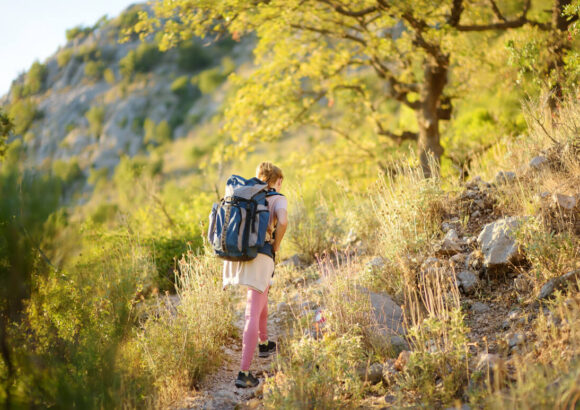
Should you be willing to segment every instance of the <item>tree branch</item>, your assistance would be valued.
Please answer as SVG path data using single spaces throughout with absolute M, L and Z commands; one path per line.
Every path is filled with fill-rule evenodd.
M 418 133 L 415 132 L 405 131 L 400 134 L 397 134 L 387 130 L 381 129 L 378 134 L 384 136 L 386 136 L 398 143 L 400 145 L 404 140 L 417 141 L 418 139 Z
M 345 33 L 338 33 L 325 29 L 314 27 L 298 24 L 291 24 L 290 26 L 295 29 L 304 30 L 315 32 L 320 34 L 332 36 L 339 38 L 348 39 L 356 42 L 366 47 L 367 44 L 365 40 L 351 34 Z
M 378 10 L 378 8 L 374 6 L 368 7 L 368 8 L 356 11 L 348 10 L 337 4 L 335 4 L 329 0 L 317 0 L 320 2 L 326 4 L 331 7 L 340 14 L 351 17 L 363 17 L 374 12 Z
M 492 3 L 492 9 L 494 9 L 494 14 L 503 21 L 484 25 L 459 25 L 455 26 L 459 31 L 464 32 L 475 32 L 491 30 L 497 30 L 521 27 L 527 23 L 531 23 L 527 18 L 527 14 L 531 6 L 531 0 L 526 0 L 522 13 L 520 17 L 514 20 L 509 20 L 505 19 L 493 1 L 494 0 L 490 0 Z
M 499 20 L 506 22 L 507 21 L 506 19 L 501 12 L 498 7 L 494 0 L 489 0 L 491 4 L 493 12 Z
M 450 26 L 455 27 L 458 25 L 461 17 L 461 15 L 464 9 L 463 4 L 463 0 L 453 0 L 452 11 L 451 9 L 451 14 L 447 21 Z

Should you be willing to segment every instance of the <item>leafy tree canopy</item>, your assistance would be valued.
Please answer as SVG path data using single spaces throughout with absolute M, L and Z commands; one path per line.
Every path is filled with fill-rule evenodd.
M 268 141 L 299 125 L 314 125 L 352 141 L 362 152 L 377 158 L 376 147 L 411 140 L 418 141 L 424 170 L 429 174 L 428 157 L 433 154 L 437 159 L 444 151 L 440 144 L 439 122 L 451 118 L 451 99 L 469 88 L 470 73 L 479 68 L 477 56 L 485 57 L 485 48 L 499 31 L 524 27 L 550 28 L 550 16 L 542 12 L 549 3 L 537 4 L 532 8 L 531 0 L 502 1 L 501 8 L 494 0 L 467 3 L 461 0 L 432 1 L 370 0 L 347 2 L 336 0 L 277 0 L 250 2 L 235 0 L 206 1 L 198 0 L 164 0 L 154 4 L 152 15 L 141 11 L 139 21 L 132 29 L 145 37 L 160 28 L 164 31 L 159 47 L 166 49 L 194 36 L 217 38 L 228 32 L 235 40 L 246 34 L 256 34 L 258 42 L 255 49 L 256 69 L 248 78 L 233 74 L 231 78 L 238 88 L 225 113 L 226 119 L 224 131 L 245 152 L 257 141 Z M 401 106 L 415 111 L 417 124 L 409 129 L 398 129 L 392 116 Z M 374 136 L 373 144 L 366 146 L 361 135 L 371 129 Z M 470 59 L 472 64 L 461 64 Z

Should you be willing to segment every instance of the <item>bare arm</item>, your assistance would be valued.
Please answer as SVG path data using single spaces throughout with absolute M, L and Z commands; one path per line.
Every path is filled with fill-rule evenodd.
M 277 221 L 275 239 L 273 247 L 274 252 L 277 252 L 280 246 L 280 244 L 285 234 L 288 225 L 287 210 L 285 209 L 276 209 L 276 215 Z

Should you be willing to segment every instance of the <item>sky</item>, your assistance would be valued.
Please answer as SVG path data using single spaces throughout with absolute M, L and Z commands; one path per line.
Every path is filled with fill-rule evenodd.
M 0 97 L 9 91 L 11 83 L 19 74 L 28 70 L 34 61 L 38 60 L 42 62 L 57 51 L 58 47 L 66 44 L 65 30 L 79 25 L 92 26 L 103 16 L 115 17 L 130 5 L 141 1 L 135 0 L 0 0 Z

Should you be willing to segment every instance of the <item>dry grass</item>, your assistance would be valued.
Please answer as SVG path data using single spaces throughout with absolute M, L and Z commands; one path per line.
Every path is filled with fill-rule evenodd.
M 228 294 L 221 289 L 221 262 L 211 255 L 196 255 L 189 252 L 179 262 L 180 273 L 177 279 L 176 287 L 178 299 L 167 296 L 158 296 L 148 308 L 140 326 L 135 332 L 133 340 L 128 344 L 128 355 L 138 362 L 141 369 L 152 381 L 152 387 L 147 401 L 154 407 L 166 407 L 174 404 L 201 381 L 203 377 L 221 363 L 223 342 L 233 333 L 233 314 Z

